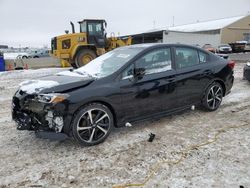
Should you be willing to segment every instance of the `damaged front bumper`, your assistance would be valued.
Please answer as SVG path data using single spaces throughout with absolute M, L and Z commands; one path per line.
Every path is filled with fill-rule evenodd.
M 17 130 L 27 130 L 32 131 L 39 132 L 40 137 L 46 137 L 44 133 L 49 133 L 53 138 L 58 136 L 52 136 L 51 132 L 52 133 L 69 135 L 68 129 L 64 127 L 69 127 L 70 121 L 68 115 L 69 116 L 66 112 L 67 106 L 67 102 L 54 104 L 52 103 L 46 103 L 40 102 L 35 94 L 33 95 L 27 94 L 19 89 L 13 97 L 12 104 L 12 118 L 17 124 Z

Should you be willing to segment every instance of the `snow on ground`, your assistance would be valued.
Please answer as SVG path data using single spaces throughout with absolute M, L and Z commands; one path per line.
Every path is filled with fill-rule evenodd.
M 43 69 L 38 69 L 20 70 L 10 71 L 0 72 L 0 81 L 5 80 L 8 78 L 13 79 L 28 79 L 41 77 L 50 75 L 58 73 L 66 70 L 70 68 L 41 68 Z
M 130 128 L 115 129 L 104 143 L 93 147 L 81 147 L 71 140 L 56 142 L 36 138 L 32 132 L 22 131 L 17 131 L 15 124 L 11 120 L 11 98 L 17 88 L 19 83 L 28 79 L 33 79 L 59 72 L 66 69 L 46 69 L 18 71 L 0 73 L 0 187 L 46 187 L 50 188 L 65 187 L 111 187 L 115 184 L 142 182 L 155 164 L 162 159 L 179 159 L 180 151 L 192 145 L 201 143 L 213 137 L 216 131 L 224 127 L 240 125 L 246 122 L 250 124 L 250 83 L 242 79 L 243 63 L 238 63 L 235 69 L 235 83 L 231 94 L 226 97 L 220 109 L 215 112 L 205 112 L 198 109 L 194 111 L 188 110 L 178 114 L 152 121 L 142 122 Z M 233 188 L 241 186 L 250 187 L 250 126 L 224 131 L 215 143 L 197 149 L 187 154 L 186 158 L 180 163 L 175 165 L 162 165 L 159 170 L 145 186 L 149 188 L 156 187 L 164 188 L 169 187 L 173 188 L 188 187 L 220 187 Z M 149 132 L 155 133 L 156 137 L 153 143 L 147 142 Z
M 6 100 L 10 100 L 12 97 L 13 90 L 14 91 L 18 88 L 20 83 L 24 81 L 30 80 L 46 76 L 55 74 L 66 70 L 70 68 L 44 68 L 42 69 L 36 69 L 24 70 L 8 71 L 4 72 L 0 72 L 0 102 Z

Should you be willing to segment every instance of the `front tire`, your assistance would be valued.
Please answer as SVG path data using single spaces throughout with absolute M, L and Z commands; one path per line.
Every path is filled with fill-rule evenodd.
M 206 110 L 210 111 L 214 111 L 218 109 L 222 101 L 223 95 L 223 90 L 222 86 L 218 82 L 214 82 L 206 89 L 205 94 L 202 101 L 202 105 Z
M 72 130 L 73 135 L 74 139 L 78 141 L 81 145 L 86 146 L 90 146 L 95 145 L 101 143 L 107 138 L 111 131 L 114 125 L 113 115 L 109 108 L 101 104 L 97 103 L 92 103 L 86 106 L 85 106 L 78 111 L 73 121 Z
M 89 49 L 83 49 L 81 50 L 80 50 L 77 54 L 75 58 L 75 63 L 77 67 L 81 67 L 85 65 L 91 61 L 96 58 L 96 55 L 94 51 Z

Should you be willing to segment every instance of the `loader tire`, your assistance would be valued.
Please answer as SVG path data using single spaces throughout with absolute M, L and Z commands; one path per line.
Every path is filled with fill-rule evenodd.
M 75 59 L 75 64 L 77 67 L 81 67 L 85 65 L 91 61 L 96 58 L 96 54 L 93 50 L 87 49 L 83 49 L 79 51 L 78 52 Z

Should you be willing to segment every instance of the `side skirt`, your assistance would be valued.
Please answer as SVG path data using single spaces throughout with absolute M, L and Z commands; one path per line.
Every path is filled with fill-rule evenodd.
M 132 118 L 134 119 L 129 119 L 125 121 L 118 124 L 117 127 L 121 127 L 126 126 L 124 125 L 128 122 L 132 124 L 136 124 L 144 121 L 155 120 L 157 120 L 163 117 L 170 116 L 168 115 L 173 115 L 186 110 L 191 109 L 191 108 L 193 105 L 198 106 L 201 104 L 199 103 L 195 104 L 189 105 L 183 107 L 177 108 L 170 111 L 164 111 L 148 115 L 142 117 Z

